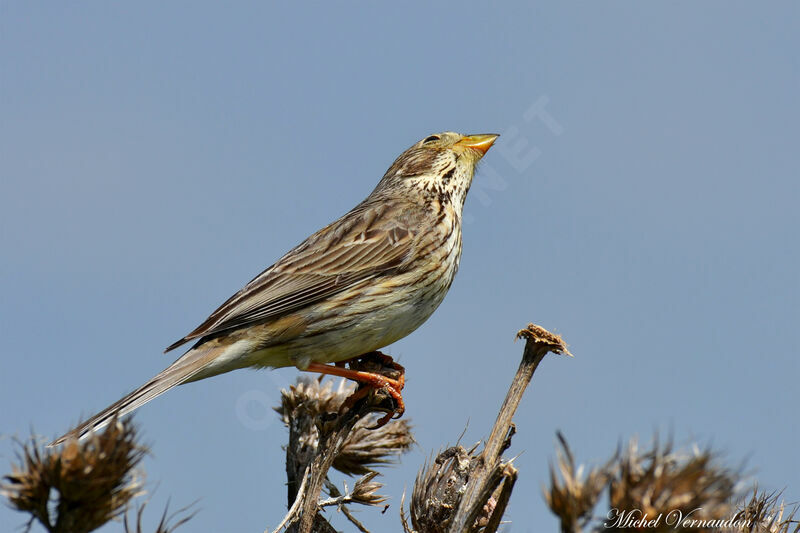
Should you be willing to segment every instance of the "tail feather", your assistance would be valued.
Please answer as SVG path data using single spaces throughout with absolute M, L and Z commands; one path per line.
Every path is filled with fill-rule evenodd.
M 146 403 L 172 388 L 189 380 L 209 365 L 217 354 L 218 349 L 203 349 L 203 347 L 196 347 L 186 353 L 164 370 L 139 388 L 93 416 L 74 429 L 50 443 L 48 447 L 57 446 L 72 438 L 80 439 L 92 432 L 101 429 L 111 422 L 115 416 L 121 417 L 132 412 Z

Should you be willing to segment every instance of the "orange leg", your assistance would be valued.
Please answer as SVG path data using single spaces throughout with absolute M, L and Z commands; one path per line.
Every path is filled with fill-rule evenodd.
M 375 373 L 343 368 L 338 365 L 333 366 L 319 363 L 311 363 L 306 370 L 328 375 L 343 377 L 365 385 L 366 387 L 357 391 L 344 402 L 343 407 L 350 407 L 358 400 L 364 397 L 373 389 L 385 390 L 396 403 L 396 411 L 388 413 L 378 421 L 376 428 L 385 424 L 395 415 L 399 418 L 404 413 L 404 403 L 401 392 L 405 381 L 403 367 L 394 363 L 388 357 L 388 362 L 384 359 L 393 368 L 400 371 L 399 379 L 394 379 Z

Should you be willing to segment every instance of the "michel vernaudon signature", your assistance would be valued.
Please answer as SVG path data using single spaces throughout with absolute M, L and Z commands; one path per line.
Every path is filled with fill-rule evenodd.
M 660 513 L 656 516 L 650 516 L 639 509 L 623 510 L 613 508 L 608 512 L 607 521 L 603 523 L 605 528 L 633 528 L 637 529 L 658 528 L 665 526 L 670 526 L 674 529 L 704 528 L 723 529 L 736 529 L 745 526 L 749 528 L 752 524 L 752 520 L 748 520 L 735 516 L 727 519 L 717 518 L 694 518 L 693 516 L 703 509 L 700 507 L 685 513 L 681 510 L 675 509 L 665 513 Z

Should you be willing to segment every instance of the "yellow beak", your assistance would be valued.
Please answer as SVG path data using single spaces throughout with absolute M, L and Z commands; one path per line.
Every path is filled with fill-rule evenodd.
M 499 135 L 497 134 L 477 134 L 475 135 L 469 135 L 464 137 L 453 145 L 454 147 L 469 148 L 478 151 L 483 156 L 491 147 Z

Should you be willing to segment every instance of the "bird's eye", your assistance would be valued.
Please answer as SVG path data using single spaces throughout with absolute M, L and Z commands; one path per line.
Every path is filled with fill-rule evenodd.
M 440 140 L 440 137 L 437 135 L 432 135 L 423 140 L 422 144 L 427 144 L 432 142 Z

